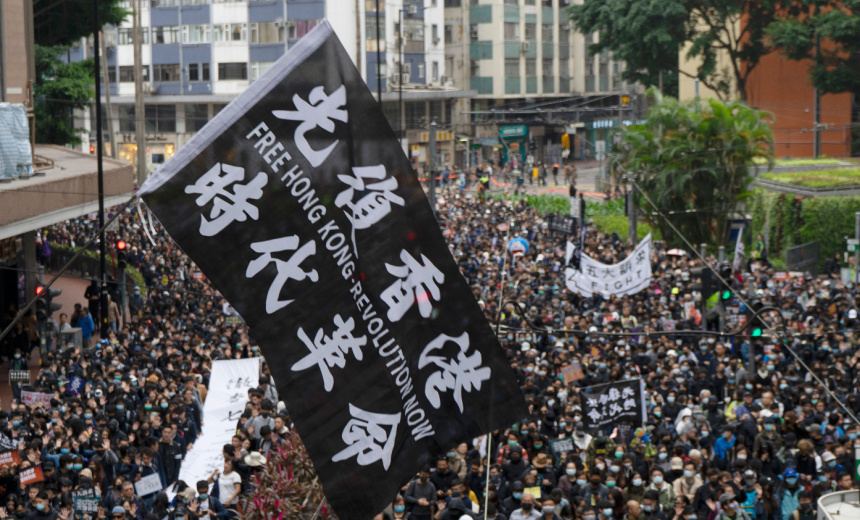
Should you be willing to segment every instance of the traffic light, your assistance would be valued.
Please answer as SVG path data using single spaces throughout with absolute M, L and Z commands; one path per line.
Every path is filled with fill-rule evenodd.
M 720 295 L 719 299 L 721 303 L 726 304 L 734 297 L 734 294 L 732 286 L 732 266 L 726 262 L 718 264 L 718 270 L 721 280 L 719 281 L 720 291 Z M 722 280 L 724 280 L 728 283 L 723 283 Z
M 94 154 L 95 152 L 95 147 L 92 145 L 90 145 L 89 150 L 90 154 Z
M 49 315 L 47 297 L 43 286 L 40 285 L 36 287 L 35 292 L 37 299 L 35 305 L 35 314 L 38 322 L 42 323 L 46 321 Z
M 123 270 L 127 267 L 127 242 L 121 239 L 116 241 L 117 265 L 118 269 Z
M 760 317 L 754 315 L 764 306 L 759 298 L 753 298 L 749 303 L 748 311 L 750 323 L 750 335 L 754 338 L 762 337 L 763 333 L 764 324 Z

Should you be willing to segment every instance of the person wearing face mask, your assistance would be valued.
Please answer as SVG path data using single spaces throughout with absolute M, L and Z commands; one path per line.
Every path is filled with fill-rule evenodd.
M 682 476 L 673 482 L 673 490 L 676 497 L 681 496 L 686 496 L 690 504 L 692 502 L 696 493 L 703 484 L 702 480 L 697 474 L 695 464 L 688 462 L 683 465 L 683 471 Z
M 509 517 L 509 520 L 541 520 L 541 513 L 535 510 L 535 499 L 533 495 L 529 493 L 523 493 L 519 509 L 514 510 Z
M 666 520 L 666 516 L 659 496 L 659 492 L 651 489 L 645 493 L 641 505 L 642 513 L 640 517 L 643 520 Z
M 782 436 L 778 430 L 778 417 L 771 415 L 764 420 L 763 430 L 755 438 L 753 452 L 759 452 L 764 444 L 773 444 L 774 452 L 778 452 L 782 448 L 783 444 Z
M 675 495 L 672 486 L 666 482 L 663 470 L 658 467 L 652 468 L 649 490 L 654 491 L 658 494 L 658 499 L 660 504 L 664 510 L 670 507 L 674 504 Z
M 509 482 L 519 480 L 521 480 L 529 470 L 530 466 L 523 458 L 523 449 L 519 446 L 515 446 L 510 449 L 509 460 L 502 465 L 502 473 L 504 478 Z
M 410 511 L 412 519 L 419 520 L 430 520 L 431 516 L 431 507 L 436 504 L 437 494 L 437 490 L 434 484 L 430 480 L 430 467 L 421 469 L 418 474 L 418 478 L 411 481 L 408 486 L 406 491 L 403 496 L 404 502 Z
M 813 508 L 813 503 L 811 494 L 806 491 L 801 491 L 797 494 L 798 500 L 797 508 L 788 515 L 783 517 L 783 520 L 814 520 L 817 516 L 816 512 Z

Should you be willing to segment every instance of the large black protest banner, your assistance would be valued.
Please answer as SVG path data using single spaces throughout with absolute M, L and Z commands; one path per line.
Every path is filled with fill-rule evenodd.
M 313 460 L 329 501 L 341 519 L 367 519 L 382 510 L 403 484 L 436 455 L 469 438 L 512 423 L 527 415 L 527 407 L 499 344 L 452 259 L 419 182 L 383 114 L 328 23 L 323 23 L 301 40 L 260 79 L 221 112 L 146 181 L 139 193 L 173 238 L 244 318 L 267 360 L 279 389 Z
M 642 382 L 641 378 L 586 387 L 583 389 L 582 398 L 584 430 L 595 431 L 620 424 L 641 425 L 645 420 Z

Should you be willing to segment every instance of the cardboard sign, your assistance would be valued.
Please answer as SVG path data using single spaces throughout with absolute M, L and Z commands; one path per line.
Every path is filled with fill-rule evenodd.
M 157 473 L 153 473 L 153 474 L 143 477 L 135 483 L 135 491 L 138 496 L 143 497 L 156 492 L 161 491 L 162 487 L 160 479 Z
M 19 473 L 19 480 L 22 485 L 28 485 L 44 481 L 45 479 L 40 465 L 28 468 Z
M 9 370 L 9 380 L 10 384 L 18 383 L 29 384 L 30 380 L 30 370 Z
M 573 439 L 569 438 L 563 439 L 556 439 L 550 440 L 550 446 L 557 463 L 560 459 L 561 453 L 573 451 L 575 447 L 573 441 Z
M 0 453 L 0 468 L 7 467 L 14 465 L 20 464 L 20 456 L 18 450 L 11 450 Z
M 566 384 L 570 384 L 585 377 L 580 361 L 573 361 L 573 362 L 561 368 L 561 374 L 565 383 Z

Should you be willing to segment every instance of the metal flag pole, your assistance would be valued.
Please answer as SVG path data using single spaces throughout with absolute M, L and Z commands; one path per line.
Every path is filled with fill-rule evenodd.
M 504 242 L 502 243 L 503 255 L 503 266 L 501 278 L 500 289 L 498 314 L 496 328 L 496 336 L 498 337 L 500 330 L 502 311 L 502 306 L 505 283 L 505 275 L 507 267 L 507 262 L 508 256 L 507 245 L 509 241 L 510 234 L 514 221 L 508 222 L 508 227 Z M 486 476 L 485 493 L 484 516 L 484 520 L 487 520 L 488 516 L 487 510 L 489 498 L 490 472 L 492 449 L 492 432 L 488 432 L 487 437 L 487 453 Z

